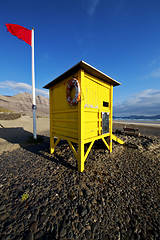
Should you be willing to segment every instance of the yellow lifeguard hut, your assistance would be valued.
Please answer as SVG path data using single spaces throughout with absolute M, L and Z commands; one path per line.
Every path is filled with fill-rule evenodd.
M 84 169 L 84 163 L 95 141 L 101 138 L 111 154 L 112 150 L 112 139 L 122 144 L 124 142 L 112 134 L 112 121 L 113 99 L 113 87 L 120 85 L 120 83 L 83 61 L 80 62 L 58 77 L 43 87 L 49 89 L 50 109 L 50 152 L 53 153 L 55 148 L 61 139 L 67 140 L 78 162 L 78 169 L 81 173 Z M 91 143 L 85 153 L 84 147 L 86 143 Z M 73 143 L 78 144 L 78 153 L 75 149 Z M 54 143 L 54 137 L 58 138 Z

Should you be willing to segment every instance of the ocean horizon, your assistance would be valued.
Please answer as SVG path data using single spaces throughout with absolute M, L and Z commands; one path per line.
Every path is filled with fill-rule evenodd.
M 152 119 L 150 118 L 146 119 L 148 118 L 144 119 L 137 119 L 131 118 L 133 119 L 129 118 L 123 117 L 125 118 L 121 117 L 115 117 L 114 116 L 113 121 L 118 122 L 118 121 L 122 122 L 133 123 L 140 123 L 155 124 L 160 124 L 160 119 Z

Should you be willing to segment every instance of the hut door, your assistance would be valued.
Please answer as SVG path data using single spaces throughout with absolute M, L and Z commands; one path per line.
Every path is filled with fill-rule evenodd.
M 109 133 L 109 113 L 105 112 L 102 112 L 102 134 Z

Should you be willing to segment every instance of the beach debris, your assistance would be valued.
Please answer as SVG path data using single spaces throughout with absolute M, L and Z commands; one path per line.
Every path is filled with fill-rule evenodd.
M 21 196 L 21 200 L 22 202 L 28 199 L 29 198 L 29 194 L 27 192 L 25 193 Z
M 125 126 L 123 129 L 123 130 L 116 129 L 115 134 L 126 135 L 132 136 L 136 136 L 140 137 L 140 134 L 139 129 L 135 128 L 129 128 Z
M 123 131 L 124 135 L 136 136 L 140 137 L 140 134 L 139 129 L 135 128 L 131 128 L 125 127 L 123 128 L 124 132 Z

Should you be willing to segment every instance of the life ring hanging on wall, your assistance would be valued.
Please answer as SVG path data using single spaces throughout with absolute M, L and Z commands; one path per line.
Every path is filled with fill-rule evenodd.
M 70 80 L 67 85 L 67 90 L 66 92 L 67 96 L 67 100 L 70 105 L 74 105 L 77 104 L 80 99 L 80 85 L 77 79 L 75 78 L 74 78 Z M 75 95 L 73 99 L 71 97 L 71 90 L 74 86 L 75 90 Z

